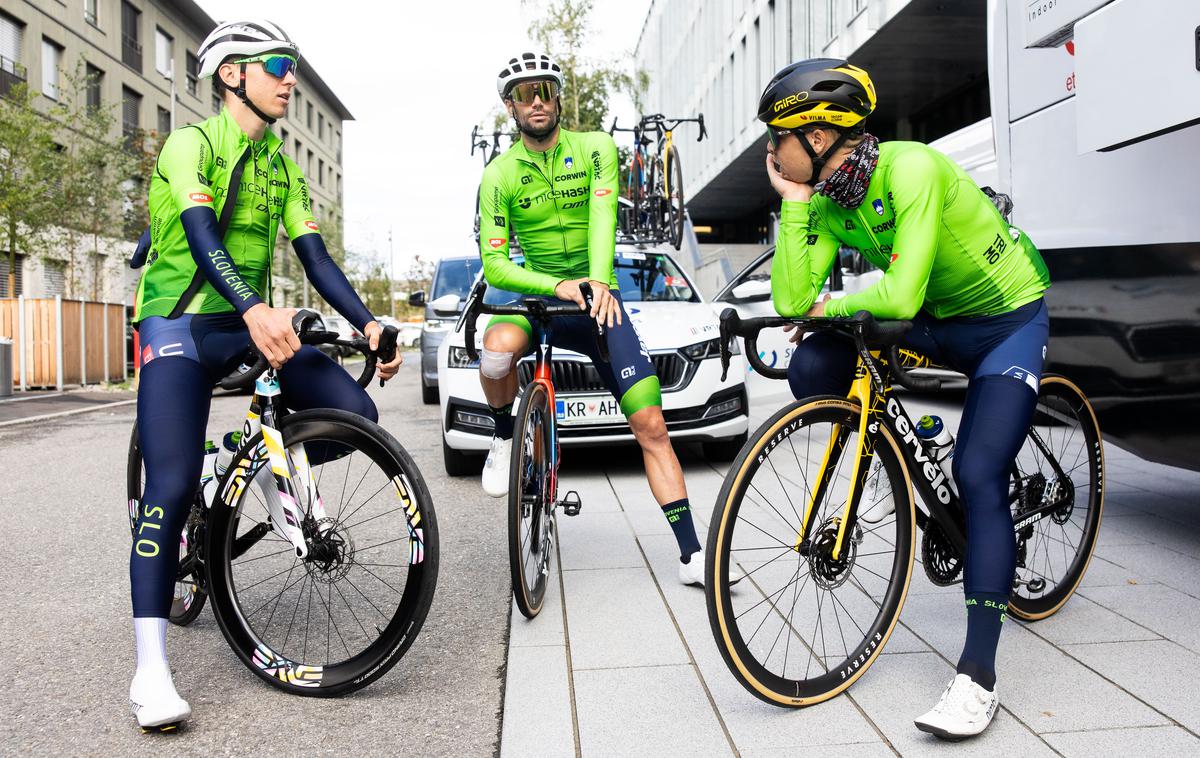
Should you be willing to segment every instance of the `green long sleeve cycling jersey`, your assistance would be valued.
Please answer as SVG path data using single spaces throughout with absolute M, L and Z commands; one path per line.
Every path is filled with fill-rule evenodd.
M 578 133 L 560 129 L 557 145 L 543 153 L 529 150 L 521 140 L 486 166 L 480 186 L 480 247 L 486 280 L 494 286 L 525 294 L 553 295 L 557 284 L 565 279 L 586 278 L 618 287 L 613 268 L 617 214 L 618 159 L 616 146 L 610 135 L 600 132 Z M 515 232 L 526 260 L 524 268 L 509 260 L 509 231 Z
M 847 316 L 863 309 L 880 318 L 907 319 L 923 309 L 936 318 L 1001 314 L 1038 299 L 1050 284 L 1048 271 L 1038 250 L 1024 233 L 1008 224 L 987 197 L 956 163 L 927 145 L 911 142 L 880 143 L 880 156 L 863 203 L 854 210 L 841 207 L 823 195 L 816 195 L 808 202 L 783 202 L 778 242 L 772 266 L 772 294 L 776 311 L 787 317 L 803 316 L 818 296 L 842 245 L 853 247 L 886 273 L 879 282 L 866 290 L 829 301 L 823 310 L 827 316 Z
M 215 117 L 173 131 L 164 144 L 151 177 L 149 193 L 150 228 L 152 251 L 137 288 L 137 319 L 170 315 L 199 271 L 186 231 L 188 218 L 206 220 L 206 226 L 213 227 L 224 206 L 232 172 L 242 155 L 249 149 L 229 226 L 222 242 L 217 234 L 207 235 L 210 248 L 196 253 L 200 259 L 211 258 L 217 265 L 222 293 L 208 277 L 191 301 L 183 305 L 182 313 L 205 313 L 240 312 L 270 296 L 270 273 L 279 222 L 294 243 L 306 235 L 320 234 L 313 216 L 307 184 L 298 166 L 281 152 L 282 142 L 269 129 L 259 141 L 252 141 L 224 107 Z

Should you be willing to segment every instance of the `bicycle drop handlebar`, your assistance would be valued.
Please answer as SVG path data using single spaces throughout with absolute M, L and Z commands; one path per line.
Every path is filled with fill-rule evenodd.
M 635 127 L 623 128 L 617 126 L 617 120 L 615 116 L 609 130 L 610 136 L 617 132 L 632 132 L 636 134 L 657 130 L 670 131 L 677 129 L 680 124 L 692 122 L 697 123 L 699 127 L 699 135 L 696 141 L 701 142 L 707 135 L 703 113 L 694 118 L 667 118 L 661 114 L 649 114 L 641 117 Z
M 479 361 L 479 355 L 475 345 L 476 323 L 480 315 L 518 315 L 544 325 L 549 323 L 550 319 L 557 316 L 576 316 L 585 315 L 590 311 L 593 301 L 593 293 L 589 282 L 580 282 L 579 287 L 586 304 L 586 310 L 581 310 L 576 303 L 560 305 L 548 305 L 542 298 L 526 296 L 522 298 L 521 305 L 488 305 L 483 302 L 487 287 L 486 281 L 481 278 L 468 297 L 468 304 L 454 331 L 460 331 L 465 327 L 465 348 L 471 361 Z M 609 358 L 605 327 L 596 321 L 597 344 L 601 360 L 607 362 Z
M 728 307 L 720 316 L 720 350 L 723 382 L 727 375 L 731 354 L 729 346 L 735 335 L 745 338 L 745 356 L 757 373 L 769 379 L 787 379 L 787 369 L 773 368 L 766 365 L 759 355 L 756 343 L 759 332 L 763 329 L 783 326 L 791 324 L 804 331 L 835 330 L 852 336 L 860 354 L 869 356 L 869 347 L 887 347 L 889 354 L 889 368 L 897 384 L 914 391 L 931 392 L 940 389 L 942 382 L 939 378 L 914 376 L 903 368 L 899 352 L 899 342 L 912 326 L 912 322 L 907 320 L 895 320 L 877 321 L 868 311 L 860 311 L 851 317 L 788 318 L 780 317 L 762 317 L 742 319 L 734 309 Z
M 394 359 L 397 347 L 398 329 L 393 326 L 384 326 L 377 351 L 372 351 L 366 338 L 340 339 L 338 333 L 314 328 L 321 318 L 315 311 L 299 309 L 293 319 L 292 325 L 302 345 L 337 345 L 350 348 L 363 354 L 366 358 L 364 367 L 357 381 L 364 389 L 376 372 L 377 363 L 381 360 L 386 363 Z M 248 355 L 239 368 L 219 381 L 219 386 L 223 389 L 235 391 L 248 389 L 269 366 L 269 361 L 252 343 L 248 349 Z

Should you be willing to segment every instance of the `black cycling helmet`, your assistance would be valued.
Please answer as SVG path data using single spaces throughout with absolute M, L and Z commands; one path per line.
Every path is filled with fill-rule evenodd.
M 771 126 L 781 129 L 793 129 L 813 125 L 828 126 L 839 129 L 857 128 L 876 106 L 875 88 L 865 71 L 840 59 L 819 58 L 794 63 L 779 71 L 765 87 L 758 106 L 758 119 Z

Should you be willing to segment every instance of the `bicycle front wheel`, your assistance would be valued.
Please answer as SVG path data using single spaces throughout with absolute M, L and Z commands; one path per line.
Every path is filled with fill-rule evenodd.
M 211 509 L 208 572 L 213 607 L 224 636 L 243 663 L 260 678 L 290 693 L 308 696 L 335 696 L 358 690 L 385 674 L 402 657 L 418 635 L 432 602 L 438 567 L 438 531 L 432 500 L 416 465 L 391 435 L 367 419 L 341 410 L 317 409 L 284 416 L 278 431 L 289 460 L 289 472 L 307 550 L 304 558 L 271 525 L 272 498 L 288 497 L 279 492 L 263 442 L 263 431 L 244 442 L 221 482 L 217 501 Z M 312 476 L 304 476 L 305 459 Z
M 668 151 L 665 160 L 665 177 L 668 183 L 664 188 L 667 206 L 667 214 L 669 218 L 669 230 L 670 242 L 676 250 L 681 249 L 685 218 L 682 172 L 681 166 L 676 148 L 672 145 Z
M 1057 612 L 1077 589 L 1088 567 L 1098 536 L 1103 508 L 1103 454 L 1099 428 L 1092 407 L 1079 388 L 1064 377 L 1049 375 L 1042 378 L 1031 428 L 1014 464 L 1010 493 L 1015 524 L 1031 517 L 1036 519 L 1017 531 L 1017 568 L 1008 611 L 1021 620 L 1039 620 Z M 1049 514 L 1038 518 L 1035 513 L 1049 509 Z
M 913 562 L 915 520 L 911 485 L 894 440 L 885 426 L 865 465 L 857 523 L 846 531 L 840 551 L 835 550 L 859 445 L 859 406 L 842 398 L 810 398 L 783 408 L 757 430 L 728 471 L 710 523 L 705 572 L 705 590 L 711 630 L 730 672 L 752 695 L 777 706 L 800 707 L 822 702 L 845 690 L 871 666 L 883 649 L 899 617 L 910 582 Z M 799 536 L 808 508 L 814 510 L 808 535 Z
M 550 453 L 555 442 L 552 437 L 550 415 L 554 413 L 546 387 L 537 381 L 526 386 L 515 422 L 516 434 L 511 454 L 509 494 L 509 558 L 514 600 L 521 613 L 528 618 L 534 618 L 542 609 L 552 563 L 556 525 L 553 510 L 555 494 L 552 489 L 553 466 Z

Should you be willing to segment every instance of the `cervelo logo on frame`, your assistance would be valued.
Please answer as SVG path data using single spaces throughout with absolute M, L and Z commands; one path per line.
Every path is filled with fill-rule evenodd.
M 194 202 L 199 203 L 213 203 L 213 197 L 203 192 L 194 192 L 189 194 L 189 199 Z
M 505 244 L 505 240 L 502 238 L 489 238 L 489 245 L 494 249 L 498 249 Z
M 319 232 L 319 226 L 314 220 L 308 220 L 303 223 L 307 228 L 315 232 Z
M 611 194 L 612 190 L 608 189 L 598 189 L 594 191 L 594 195 L 598 197 L 603 197 Z

